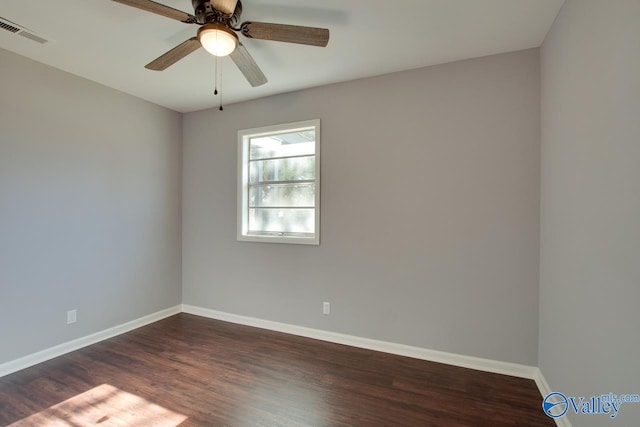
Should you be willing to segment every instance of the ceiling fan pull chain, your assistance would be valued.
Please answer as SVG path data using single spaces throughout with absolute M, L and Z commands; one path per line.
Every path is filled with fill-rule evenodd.
M 221 85 L 222 87 L 222 67 L 220 67 L 220 71 L 218 75 L 218 58 L 217 56 L 215 57 L 214 74 L 215 74 L 214 79 L 214 95 L 220 95 L 219 108 L 220 111 L 223 111 L 222 100 Z M 218 90 L 218 80 L 219 78 L 220 88 L 220 93 Z
M 219 110 L 222 111 L 223 111 L 223 100 L 222 93 L 221 91 L 220 93 L 220 101 Z M 220 86 L 222 92 L 222 68 L 222 66 L 220 69 Z
M 218 65 L 218 58 L 216 55 L 215 59 L 214 72 L 214 95 L 218 95 L 217 85 L 218 75 L 217 71 Z

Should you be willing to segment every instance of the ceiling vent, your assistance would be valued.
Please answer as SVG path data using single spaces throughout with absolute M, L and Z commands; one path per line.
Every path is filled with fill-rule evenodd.
M 35 34 L 31 31 L 12 22 L 4 18 L 0 17 L 0 29 L 16 34 L 41 44 L 45 44 L 49 41 Z

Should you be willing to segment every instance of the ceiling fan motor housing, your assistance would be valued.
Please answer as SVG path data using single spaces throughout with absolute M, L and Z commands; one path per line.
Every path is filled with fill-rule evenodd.
M 192 4 L 194 9 L 194 13 L 197 23 L 203 25 L 207 23 L 217 22 L 234 26 L 239 23 L 242 12 L 242 5 L 240 0 L 237 3 L 234 12 L 230 15 L 217 10 L 212 6 L 210 0 L 192 0 Z

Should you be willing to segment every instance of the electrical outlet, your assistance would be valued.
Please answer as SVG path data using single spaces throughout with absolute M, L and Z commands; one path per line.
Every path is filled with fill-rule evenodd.
M 330 302 L 323 302 L 323 314 L 325 315 L 329 315 L 331 312 L 330 306 Z
M 76 322 L 77 320 L 77 311 L 78 310 L 75 309 L 67 311 L 67 324 L 71 324 Z

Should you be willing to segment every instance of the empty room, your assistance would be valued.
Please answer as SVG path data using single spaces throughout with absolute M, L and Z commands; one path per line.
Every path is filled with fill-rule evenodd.
M 640 423 L 640 0 L 369 0 L 312 2 L 299 0 L 3 0 L 0 4 L 0 354 L 0 426 L 307 426 L 524 426 L 629 427 Z

